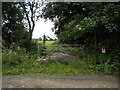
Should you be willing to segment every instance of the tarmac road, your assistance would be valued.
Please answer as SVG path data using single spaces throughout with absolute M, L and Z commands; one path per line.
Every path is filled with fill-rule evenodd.
M 118 78 L 114 76 L 108 75 L 50 75 L 34 74 L 29 74 L 27 75 L 11 75 L 3 76 L 2 79 L 2 88 L 118 88 Z

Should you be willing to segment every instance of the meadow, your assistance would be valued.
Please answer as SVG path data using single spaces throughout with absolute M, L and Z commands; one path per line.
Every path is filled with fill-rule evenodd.
M 55 41 L 47 41 L 46 40 L 45 45 L 50 45 L 57 44 L 59 42 Z M 44 45 L 44 42 L 42 41 L 35 41 L 38 43 Z

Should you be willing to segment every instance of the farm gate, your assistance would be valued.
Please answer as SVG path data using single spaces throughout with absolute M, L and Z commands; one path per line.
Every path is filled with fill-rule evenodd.
M 38 44 L 38 54 L 40 52 L 40 48 L 43 47 L 45 47 L 45 51 L 48 53 L 46 54 L 50 54 L 54 52 L 67 51 L 72 52 L 76 52 L 81 49 L 82 45 L 80 44 L 60 44 L 46 45 L 42 45 Z

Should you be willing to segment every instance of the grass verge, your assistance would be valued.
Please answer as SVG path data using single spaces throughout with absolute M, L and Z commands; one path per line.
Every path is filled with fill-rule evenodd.
M 21 50 L 4 50 L 3 54 L 2 55 L 2 73 L 3 75 L 7 75 L 24 74 L 40 73 L 47 74 L 54 74 L 71 75 L 88 74 L 115 74 L 111 72 L 114 72 L 116 68 L 116 73 L 120 70 L 114 66 L 112 65 L 114 64 L 109 64 L 108 60 L 111 60 L 105 55 L 99 55 L 95 56 L 95 54 L 88 55 L 86 56 L 84 52 L 78 54 L 80 54 L 80 58 L 77 60 L 66 65 L 66 64 L 61 63 L 56 60 L 50 60 L 38 63 L 34 61 L 37 59 L 37 55 L 33 55 L 31 56 L 27 55 L 27 54 L 24 49 L 19 49 Z M 102 63 L 98 64 L 94 64 L 98 61 L 100 61 L 100 59 Z
M 86 62 L 79 60 L 78 60 L 67 65 L 59 63 L 58 61 L 53 60 L 49 61 L 51 60 L 43 62 L 37 63 L 31 62 L 31 64 L 29 63 L 28 65 L 26 61 L 25 63 L 20 65 L 13 68 L 9 68 L 8 70 L 8 68 L 4 68 L 3 71 L 3 75 L 8 75 L 8 74 L 12 75 L 17 74 L 24 74 L 37 73 L 52 74 L 59 74 L 66 75 L 75 74 L 73 75 L 77 74 L 75 75 L 80 74 L 95 74 L 95 71 L 89 67 L 90 66 L 86 64 Z
M 2 71 L 3 75 L 7 75 L 22 74 L 36 73 L 53 74 L 65 74 L 63 75 L 72 74 L 92 74 L 96 72 L 91 68 L 89 66 L 85 61 L 81 60 L 79 60 L 79 59 L 69 64 L 68 65 L 64 64 L 61 63 L 56 60 L 50 60 L 43 62 L 35 62 L 36 58 L 37 58 L 36 55 L 34 55 L 31 57 L 30 57 L 26 54 L 24 50 L 21 49 L 16 51 L 12 50 L 5 50 L 2 55 L 3 55 L 2 60 Z

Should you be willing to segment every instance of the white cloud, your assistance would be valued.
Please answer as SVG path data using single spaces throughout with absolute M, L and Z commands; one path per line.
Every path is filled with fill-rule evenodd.
M 44 34 L 47 35 L 52 38 L 55 39 L 56 37 L 54 34 L 54 32 L 52 32 L 51 28 L 54 27 L 53 22 L 52 22 L 49 20 L 46 21 L 46 23 L 44 19 L 40 19 L 39 21 L 36 21 L 35 28 L 33 32 L 33 34 L 32 38 L 34 38 L 38 39 L 38 38 L 43 36 Z

